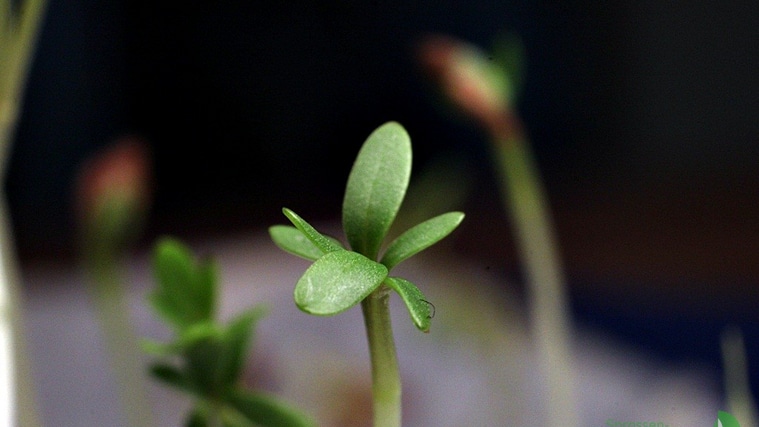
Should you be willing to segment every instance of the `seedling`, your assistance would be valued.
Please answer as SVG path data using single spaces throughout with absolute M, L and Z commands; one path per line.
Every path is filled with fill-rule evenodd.
M 405 129 L 394 121 L 381 126 L 372 133 L 361 148 L 348 178 L 342 209 L 342 225 L 349 245 L 349 249 L 333 238 L 323 235 L 292 210 L 284 208 L 283 213 L 294 226 L 277 225 L 270 228 L 270 236 L 281 249 L 314 262 L 296 283 L 294 294 L 295 304 L 304 312 L 320 316 L 330 316 L 342 313 L 361 302 L 369 345 L 372 368 L 375 426 L 392 427 L 401 425 L 401 385 L 389 313 L 389 291 L 393 290 L 400 296 L 408 309 L 412 322 L 421 331 L 428 332 L 432 316 L 431 305 L 416 285 L 405 279 L 389 275 L 389 271 L 401 262 L 429 247 L 450 234 L 463 220 L 464 214 L 460 212 L 449 212 L 423 222 L 409 229 L 390 243 L 379 259 L 380 249 L 399 210 L 409 184 L 412 155 L 410 139 Z
M 218 273 L 215 263 L 209 260 L 197 261 L 187 247 L 174 239 L 162 239 L 156 246 L 153 262 L 157 287 L 149 297 L 153 308 L 174 331 L 176 338 L 170 343 L 146 342 L 146 350 L 167 360 L 154 364 L 151 368 L 152 376 L 192 396 L 196 400 L 185 424 L 191 427 L 211 426 L 246 427 L 253 425 L 268 427 L 310 427 L 315 425 L 310 419 L 272 396 L 243 389 L 239 384 L 247 351 L 256 322 L 264 315 L 262 307 L 255 307 L 238 315 L 226 325 L 219 324 L 215 319 L 218 290 Z

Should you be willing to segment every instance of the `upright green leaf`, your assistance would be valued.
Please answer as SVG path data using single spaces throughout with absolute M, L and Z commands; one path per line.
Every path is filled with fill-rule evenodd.
M 154 252 L 153 265 L 157 287 L 150 296 L 150 300 L 156 311 L 172 324 L 180 329 L 185 328 L 196 322 L 208 321 L 213 318 L 216 299 L 217 268 L 212 261 L 197 262 L 188 248 L 177 240 L 165 238 L 158 243 Z
M 412 320 L 419 330 L 426 332 L 430 329 L 430 321 L 432 317 L 430 309 L 431 305 L 425 298 L 421 291 L 412 283 L 404 279 L 397 277 L 387 277 L 384 282 L 391 288 L 397 292 L 401 297 L 408 309 Z
M 301 310 L 311 314 L 327 316 L 337 314 L 350 308 L 362 300 L 378 287 L 386 277 L 388 272 L 386 267 L 358 253 L 345 250 L 341 250 L 328 253 L 317 260 L 310 266 L 296 284 L 294 295 L 295 303 Z
M 352 249 L 372 259 L 376 259 L 380 246 L 397 214 L 409 183 L 412 155 L 410 137 L 402 126 L 395 122 L 388 122 L 377 129 L 369 136 L 359 152 L 349 176 L 343 203 L 342 221 L 344 230 Z
M 391 243 L 384 255 L 381 261 L 389 270 L 402 261 L 416 254 L 438 242 L 452 232 L 463 220 L 464 214 L 460 212 L 450 212 L 438 216 L 423 222 L 413 227 L 405 232 Z

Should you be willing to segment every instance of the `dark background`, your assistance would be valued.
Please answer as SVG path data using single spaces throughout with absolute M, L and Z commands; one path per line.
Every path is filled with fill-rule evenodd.
M 501 212 L 485 141 L 479 130 L 442 107 L 413 59 L 415 43 L 428 32 L 450 34 L 487 48 L 498 34 L 516 33 L 526 46 L 528 72 L 519 105 L 549 192 L 570 280 L 574 311 L 581 324 L 601 328 L 665 357 L 719 364 L 718 336 L 724 324 L 741 324 L 747 336 L 753 377 L 759 379 L 759 206 L 757 202 L 759 146 L 759 25 L 752 1 L 717 2 L 640 0 L 607 5 L 588 1 L 551 2 L 423 1 L 353 2 L 201 2 L 52 0 L 34 63 L 6 183 L 21 260 L 27 265 L 41 259 L 71 259 L 76 247 L 71 203 L 73 179 L 82 160 L 123 134 L 140 134 L 150 142 L 155 166 L 155 201 L 145 242 L 162 233 L 199 237 L 265 227 L 279 221 L 283 204 L 316 219 L 338 218 L 343 183 L 359 145 L 374 128 L 391 119 L 407 127 L 414 143 L 416 172 L 441 153 L 452 153 L 470 166 L 473 189 L 466 202 L 467 220 L 457 238 L 461 251 L 518 278 L 519 272 L 508 227 Z

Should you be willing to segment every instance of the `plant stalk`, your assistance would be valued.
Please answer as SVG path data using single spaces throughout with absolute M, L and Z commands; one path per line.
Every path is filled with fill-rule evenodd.
M 570 337 L 571 333 L 565 282 L 549 212 L 548 204 L 531 151 L 518 130 L 514 133 L 504 130 L 492 134 L 500 176 L 502 196 L 514 227 L 518 250 L 523 261 L 529 290 L 531 322 L 538 355 L 538 363 L 548 390 L 547 406 L 548 426 L 577 426 L 576 403 L 573 396 L 574 384 Z
M 91 279 L 91 293 L 105 342 L 108 359 L 118 385 L 119 395 L 128 425 L 134 427 L 149 427 L 154 425 L 152 418 L 152 407 L 146 393 L 147 387 L 139 344 L 136 333 L 131 327 L 132 323 L 123 286 L 119 279 L 121 275 L 114 255 L 107 250 L 96 250 L 88 249 L 89 257 L 85 260 Z
M 721 338 L 721 347 L 723 364 L 725 391 L 728 408 L 743 427 L 759 427 L 755 403 L 751 391 L 745 346 L 742 332 L 736 327 L 728 327 L 723 332 Z
M 4 191 L 0 190 L 0 425 L 39 426 L 40 422 L 38 416 L 30 366 L 21 318 L 20 297 L 18 287 L 18 270 L 10 220 L 6 203 Z M 46 0 L 30 0 L 19 2 L 0 0 L 0 186 L 4 182 L 7 160 L 21 108 L 21 102 L 36 42 L 44 15 Z M 14 14 L 14 2 L 20 11 Z
M 374 427 L 401 427 L 401 381 L 393 335 L 389 307 L 389 288 L 383 284 L 375 291 L 362 301 L 362 307 L 368 340 L 372 371 L 373 413 Z

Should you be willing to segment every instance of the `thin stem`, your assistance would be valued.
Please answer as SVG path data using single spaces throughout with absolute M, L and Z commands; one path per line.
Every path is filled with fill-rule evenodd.
M 372 369 L 373 391 L 374 427 L 401 427 L 401 382 L 392 330 L 389 308 L 389 289 L 384 284 L 362 301 L 362 307 L 367 333 Z
M 721 337 L 721 346 L 726 397 L 729 410 L 744 427 L 758 427 L 756 406 L 751 392 L 745 346 L 742 332 L 736 327 L 729 327 L 724 330 Z
M 549 212 L 548 204 L 531 151 L 517 128 L 517 132 L 495 131 L 493 136 L 501 181 L 502 195 L 514 226 L 518 249 L 524 264 L 529 290 L 531 321 L 541 369 L 548 387 L 547 407 L 549 416 L 548 425 L 573 427 L 578 425 L 573 392 L 572 355 L 570 343 L 570 324 L 564 278 Z
M 88 249 L 89 257 L 86 261 L 92 281 L 91 290 L 94 304 L 105 341 L 108 358 L 117 381 L 120 397 L 128 424 L 134 427 L 141 426 L 148 427 L 154 425 L 151 415 L 151 406 L 146 394 L 147 388 L 138 339 L 133 329 L 124 290 L 121 283 L 117 263 L 112 254 L 107 251 Z
M 17 263 L 4 192 L 0 189 L 0 425 L 40 426 L 32 382 L 31 370 L 20 316 Z M 44 14 L 46 0 L 30 0 L 21 2 L 19 15 L 15 16 L 11 0 L 0 0 L 0 185 L 4 182 L 6 164 L 18 118 L 25 84 L 35 44 Z

